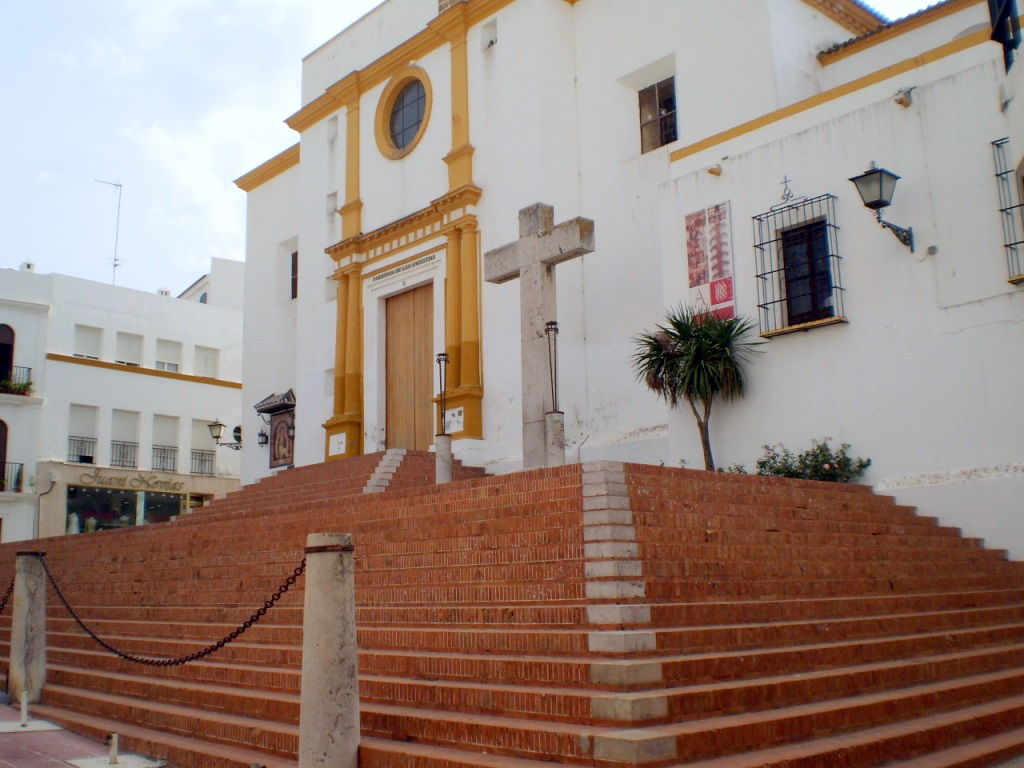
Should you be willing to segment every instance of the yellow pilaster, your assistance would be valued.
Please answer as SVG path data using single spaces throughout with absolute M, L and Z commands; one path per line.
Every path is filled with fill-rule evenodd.
M 338 280 L 337 325 L 334 389 L 334 415 L 323 425 L 325 430 L 325 460 L 334 460 L 362 454 L 362 303 L 361 294 L 362 283 L 359 267 L 355 267 L 334 276 Z M 345 434 L 345 450 L 331 454 L 331 439 L 340 434 Z
M 357 82 L 352 85 L 353 92 L 348 94 L 346 105 L 346 152 L 345 201 L 339 212 L 342 217 L 342 240 L 360 235 L 362 229 L 361 220 L 362 203 L 360 199 L 360 135 L 359 118 L 360 114 L 358 86 Z
M 475 224 L 469 223 L 457 229 L 461 237 L 461 330 L 460 334 L 461 362 L 460 387 L 479 387 L 481 382 L 480 367 L 479 296 L 479 280 L 477 234 Z
M 445 350 L 449 358 L 447 380 L 449 388 L 456 388 L 460 381 L 461 343 L 461 248 L 462 240 L 458 230 L 451 230 L 447 237 L 445 292 Z

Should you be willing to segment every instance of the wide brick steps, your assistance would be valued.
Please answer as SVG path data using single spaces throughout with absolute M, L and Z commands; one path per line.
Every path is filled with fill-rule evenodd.
M 350 531 L 356 543 L 357 631 L 363 730 L 361 768 L 523 768 L 553 765 L 869 768 L 931 754 L 938 766 L 974 766 L 1024 750 L 1024 567 L 950 528 L 864 488 L 628 465 L 594 465 L 463 480 L 435 489 L 433 455 L 408 452 L 390 475 L 388 491 L 363 494 L 383 455 L 283 472 L 173 523 L 41 541 L 54 574 L 87 623 L 114 646 L 142 656 L 181 656 L 199 650 L 237 626 L 276 589 L 299 561 L 307 532 Z M 301 655 L 303 582 L 301 578 L 265 619 L 236 641 L 199 663 L 170 668 L 139 667 L 104 652 L 82 634 L 53 599 L 48 609 L 49 676 L 42 706 L 86 733 L 136 729 L 137 750 L 165 757 L 176 749 L 179 766 L 295 767 Z M 10 620 L 0 616 L 0 660 L 9 653 Z M 11 573 L 13 547 L 0 547 L 0 581 Z M 215 750 L 249 750 L 250 763 L 233 763 Z

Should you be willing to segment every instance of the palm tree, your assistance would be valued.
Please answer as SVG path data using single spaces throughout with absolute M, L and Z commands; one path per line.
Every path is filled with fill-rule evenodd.
M 720 397 L 730 400 L 743 395 L 745 390 L 745 378 L 743 364 L 758 343 L 743 338 L 753 327 L 752 321 L 742 318 L 721 318 L 706 309 L 691 309 L 680 306 L 667 312 L 664 325 L 659 325 L 656 330 L 642 333 L 635 340 L 637 348 L 632 360 L 638 379 L 675 408 L 682 400 L 688 403 L 697 422 L 704 454 L 705 468 L 712 472 L 715 468 L 710 444 L 709 421 L 714 398 Z

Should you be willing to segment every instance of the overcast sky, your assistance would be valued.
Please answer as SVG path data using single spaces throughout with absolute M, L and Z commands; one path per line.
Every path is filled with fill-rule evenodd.
M 7 105 L 0 135 L 6 154 L 0 209 L 3 245 L 0 267 L 16 267 L 25 260 L 36 262 L 37 270 L 111 282 L 118 189 L 93 181 L 97 179 L 123 184 L 116 284 L 151 291 L 166 287 L 177 294 L 207 271 L 211 256 L 244 259 L 244 195 L 231 180 L 298 140 L 282 121 L 299 107 L 300 58 L 372 8 L 378 0 L 8 0 L 0 3 L 0 103 Z M 876 0 L 870 5 L 894 19 L 929 4 L 918 0 Z

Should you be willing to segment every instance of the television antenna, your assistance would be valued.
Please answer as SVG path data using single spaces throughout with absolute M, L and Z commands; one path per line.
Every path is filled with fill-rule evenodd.
M 116 188 L 118 196 L 115 230 L 115 237 L 112 264 L 112 285 L 116 284 L 116 270 L 122 263 L 118 257 L 119 224 L 121 207 L 122 189 L 123 185 L 119 183 L 96 179 L 95 182 L 111 186 Z

